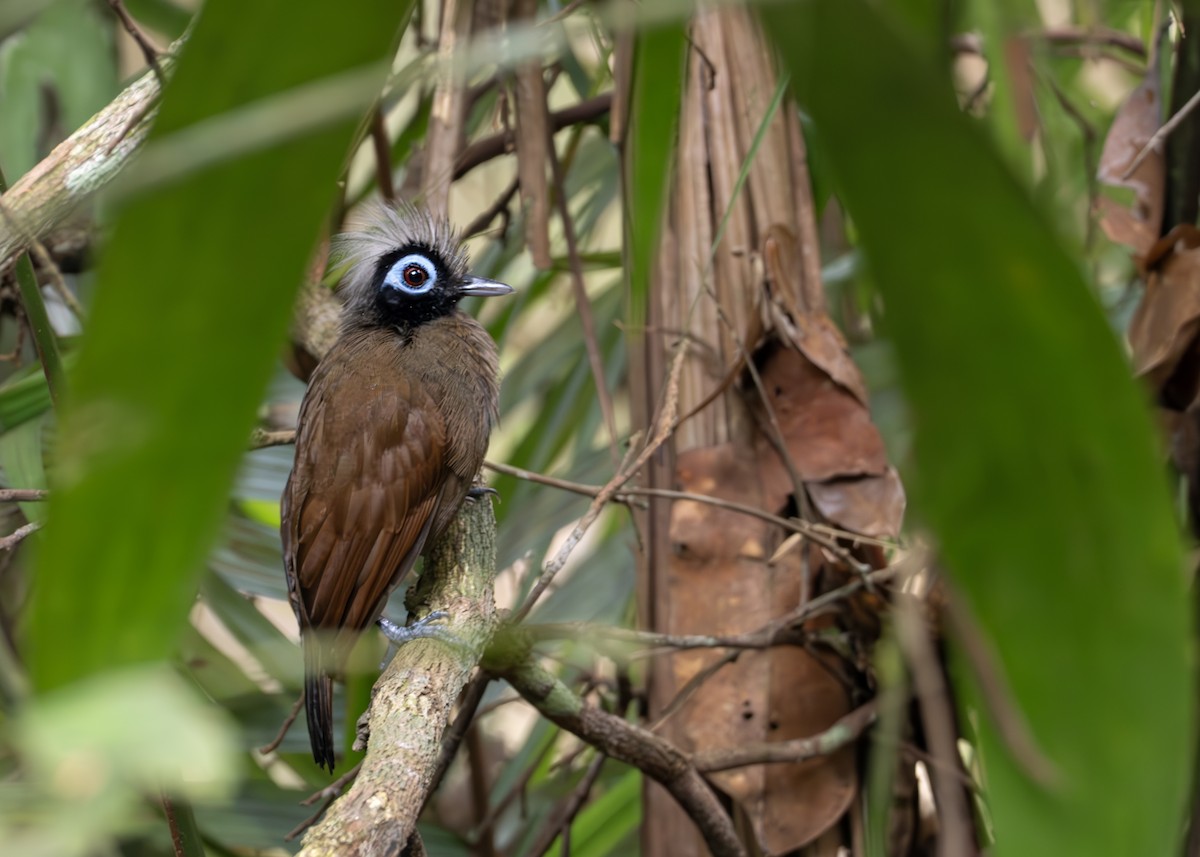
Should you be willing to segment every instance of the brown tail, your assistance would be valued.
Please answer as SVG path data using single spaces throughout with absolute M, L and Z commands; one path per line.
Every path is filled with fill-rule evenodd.
M 333 682 L 325 670 L 323 653 L 320 645 L 313 635 L 305 635 L 303 642 L 305 665 L 305 694 L 306 714 L 313 758 L 318 765 L 332 771 L 336 763 L 334 751 L 333 722 Z

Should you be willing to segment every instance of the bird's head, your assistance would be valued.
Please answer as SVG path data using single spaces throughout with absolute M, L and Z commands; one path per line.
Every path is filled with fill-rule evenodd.
M 335 240 L 334 251 L 348 266 L 342 286 L 346 301 L 346 321 L 353 325 L 378 325 L 411 329 L 421 324 L 450 314 L 464 297 L 505 295 L 514 291 L 509 285 L 469 274 L 466 249 L 448 222 L 424 211 L 402 203 L 397 206 L 376 205 L 368 210 L 361 228 L 341 235 Z

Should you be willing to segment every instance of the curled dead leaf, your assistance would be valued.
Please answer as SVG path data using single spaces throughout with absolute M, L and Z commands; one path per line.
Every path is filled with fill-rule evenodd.
M 1133 91 L 1117 113 L 1106 137 L 1097 173 L 1100 181 L 1111 186 L 1131 189 L 1135 193 L 1132 209 L 1106 197 L 1100 197 L 1097 202 L 1100 224 L 1110 240 L 1130 246 L 1137 255 L 1145 255 L 1158 238 L 1162 223 L 1165 188 L 1165 157 L 1160 144 L 1146 153 L 1139 164 L 1134 164 L 1161 125 L 1161 100 L 1158 65 L 1155 61 L 1150 67 L 1142 84 Z
M 906 496 L 897 472 L 891 466 L 882 474 L 835 479 L 830 481 L 806 483 L 806 488 L 816 508 L 824 517 L 851 532 L 878 538 L 890 538 L 898 536 L 906 505 Z
M 1128 334 L 1135 373 L 1149 381 L 1165 407 L 1181 411 L 1191 406 L 1200 392 L 1200 363 L 1197 356 L 1200 334 L 1200 231 L 1191 225 L 1180 225 L 1152 247 L 1147 258 L 1152 267 L 1147 271 L 1145 291 L 1130 323 Z

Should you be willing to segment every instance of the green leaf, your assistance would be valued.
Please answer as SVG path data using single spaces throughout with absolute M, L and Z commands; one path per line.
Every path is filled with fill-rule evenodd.
M 946 564 L 1000 660 L 1018 706 L 1063 780 L 1055 790 L 1036 786 L 1012 759 L 984 709 L 981 744 L 999 855 L 1163 855 L 1177 851 L 1191 752 L 1191 627 L 1180 543 L 1144 396 L 1133 383 L 1121 349 L 1073 259 L 973 123 L 957 110 L 940 71 L 909 50 L 888 16 L 861 0 L 816 0 L 786 7 L 764 6 L 763 14 L 826 144 L 826 153 L 882 294 L 914 417 L 917 470 L 908 476 L 919 511 L 936 532 Z
M 24 32 L 0 45 L 0 164 L 12 181 L 30 169 L 52 146 L 82 124 L 109 101 L 117 89 L 116 55 L 113 40 L 113 20 L 105 8 L 82 0 L 56 0 Z
M 44 695 L 18 719 L 17 729 L 24 760 L 34 778 L 64 791 L 63 797 L 85 798 L 105 791 L 133 787 L 123 799 L 139 802 L 144 789 L 210 796 L 225 793 L 232 780 L 235 754 L 234 733 L 222 712 L 207 703 L 176 673 L 164 667 L 140 667 L 105 674 Z M 72 793 L 62 780 L 63 765 L 74 765 L 72 775 L 77 785 L 88 783 L 83 790 Z M 128 729 L 129 723 L 138 723 L 138 730 Z
M 45 419 L 28 420 L 0 436 L 0 465 L 4 470 L 6 483 L 12 487 L 22 488 L 45 489 L 47 484 L 42 448 L 42 441 Z M 47 504 L 43 502 L 19 503 L 22 512 L 29 521 L 45 521 Z
M 0 39 L 24 26 L 41 11 L 50 4 L 51 0 L 6 0 L 6 2 L 0 5 Z
M 639 337 L 644 323 L 654 256 L 675 143 L 676 122 L 683 78 L 686 41 L 683 24 L 674 21 L 663 25 L 648 27 L 638 37 L 629 122 L 629 172 L 627 178 L 627 263 L 629 271 L 629 330 Z
M 6 431 L 47 411 L 51 406 L 51 399 L 45 375 L 40 365 L 33 363 L 14 373 L 0 388 L 0 430 Z M 68 357 L 62 362 L 68 367 L 72 364 L 72 359 Z
M 125 6 L 138 23 L 165 34 L 172 39 L 181 35 L 191 19 L 191 13 L 168 0 L 125 0 Z
M 570 852 L 571 857 L 601 857 L 624 852 L 618 848 L 633 839 L 642 820 L 642 773 L 635 769 L 626 771 L 609 789 L 588 804 L 571 825 Z M 559 857 L 563 853 L 561 837 L 547 853 L 551 857 Z
M 230 586 L 219 574 L 207 574 L 202 581 L 201 592 L 205 602 L 234 636 L 262 666 L 266 673 L 292 688 L 300 688 L 301 663 L 296 646 L 275 627 L 249 599 Z
M 219 527 L 232 479 L 287 325 L 293 292 L 302 279 L 355 125 L 343 120 L 203 168 L 126 202 L 102 260 L 93 310 L 74 372 L 61 433 L 50 520 L 38 566 L 28 638 L 29 666 L 37 687 L 50 688 L 112 666 L 168 657 L 185 625 L 205 553 Z M 153 139 L 164 140 L 216 117 L 379 62 L 388 56 L 404 9 L 386 0 L 353 0 L 296 14 L 293 4 L 278 0 L 249 4 L 212 0 L 206 4 L 165 95 Z

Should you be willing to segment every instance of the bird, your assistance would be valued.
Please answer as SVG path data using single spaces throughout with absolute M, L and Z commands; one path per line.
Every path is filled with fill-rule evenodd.
M 346 266 L 339 290 L 344 297 L 339 337 L 311 375 L 298 416 L 293 466 L 281 499 L 281 537 L 290 601 L 299 623 L 304 660 L 306 713 L 313 759 L 332 773 L 335 763 L 332 703 L 334 678 L 340 675 L 354 641 L 379 620 L 391 593 L 455 516 L 479 472 L 498 413 L 498 357 L 496 345 L 482 325 L 457 307 L 463 297 L 509 295 L 512 286 L 469 274 L 467 250 L 447 220 L 407 204 L 375 204 L 360 227 L 335 238 L 330 257 Z M 409 626 L 404 637 L 439 636 L 430 619 Z

